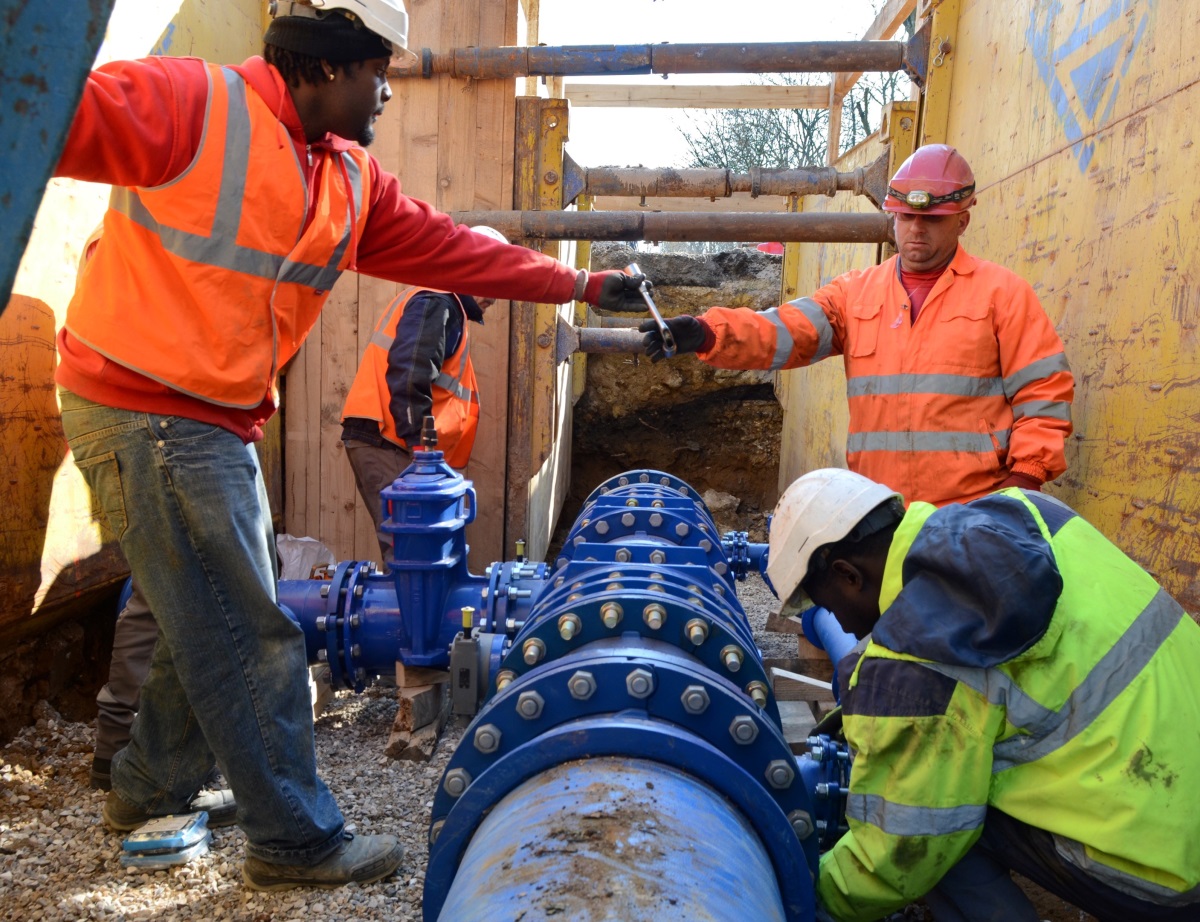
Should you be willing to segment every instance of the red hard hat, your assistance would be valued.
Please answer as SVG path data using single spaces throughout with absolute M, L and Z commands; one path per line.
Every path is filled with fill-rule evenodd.
M 950 214 L 964 211 L 975 203 L 975 184 L 972 171 L 966 160 L 952 147 L 942 144 L 930 144 L 920 148 L 903 162 L 893 177 L 883 204 L 884 211 L 912 214 Z

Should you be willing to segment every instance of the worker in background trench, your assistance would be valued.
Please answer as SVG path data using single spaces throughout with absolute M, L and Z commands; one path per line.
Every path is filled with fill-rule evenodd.
M 825 919 L 876 920 L 924 895 L 938 922 L 1036 922 L 1038 915 L 1008 874 L 1013 870 L 1102 920 L 1196 920 L 1200 909 L 1200 627 L 1150 576 L 1069 507 L 1049 496 L 1013 488 L 961 505 L 904 504 L 894 491 L 851 471 L 828 469 L 807 473 L 787 488 L 775 511 L 769 538 L 769 576 L 789 612 L 818 604 L 832 611 L 844 629 L 866 640 L 841 661 L 843 729 L 853 755 L 846 812 L 850 830 L 821 858 L 816 890 Z
M 392 557 L 393 535 L 383 532 L 381 491 L 392 484 L 409 464 L 413 447 L 421 444 L 422 424 L 427 415 L 434 416 L 438 448 L 452 467 L 465 468 L 473 447 L 481 408 L 470 350 L 469 321 L 480 324 L 493 300 L 420 287 L 405 290 L 387 306 L 369 340 L 343 410 L 343 444 L 355 476 L 358 491 L 372 516 L 385 569 Z M 504 236 L 491 227 L 479 226 L 471 230 L 506 243 Z
M 228 67 L 168 56 L 108 63 L 89 75 L 55 175 L 114 185 L 102 236 L 73 296 L 58 341 L 62 423 L 76 463 L 108 520 L 161 631 L 128 745 L 115 755 L 103 819 L 114 830 L 132 830 L 154 816 L 183 812 L 207 775 L 213 754 L 236 799 L 236 819 L 248 838 L 242 877 L 249 888 L 270 890 L 374 881 L 394 872 L 404 856 L 393 835 L 350 835 L 332 795 L 317 775 L 303 633 L 276 603 L 276 559 L 266 491 L 253 444 L 277 406 L 276 375 L 300 347 L 343 269 L 404 283 L 446 286 L 480 296 L 559 304 L 577 298 L 614 310 L 637 298 L 636 281 L 616 272 L 588 275 L 531 250 L 488 239 L 400 191 L 399 181 L 365 151 L 389 97 L 388 61 L 407 47 L 407 16 L 401 0 L 325 0 L 319 9 L 304 2 L 277 2 L 262 56 Z
M 883 207 L 894 214 L 897 255 L 874 267 L 842 274 L 813 294 L 765 311 L 713 307 L 699 317 L 684 315 L 666 320 L 680 353 L 691 352 L 715 368 L 788 370 L 843 355 L 849 406 L 847 467 L 896 489 L 908 499 L 940 504 L 970 500 L 1010 485 L 1036 490 L 1065 471 L 1064 441 L 1070 433 L 1073 380 L 1060 339 L 1029 284 L 1005 268 L 970 255 L 958 241 L 970 222 L 976 187 L 970 166 L 954 148 L 938 144 L 921 147 L 900 166 L 890 184 Z M 644 351 L 656 362 L 664 357 L 662 338 L 653 321 L 644 321 Z

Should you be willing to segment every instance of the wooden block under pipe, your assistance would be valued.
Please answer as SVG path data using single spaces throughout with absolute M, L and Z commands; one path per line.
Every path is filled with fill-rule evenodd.
M 396 665 L 396 685 L 401 688 L 431 685 L 450 681 L 449 671 L 416 666 L 408 666 L 397 660 Z
M 398 706 L 392 729 L 398 731 L 411 731 L 439 721 L 444 725 L 444 713 L 448 711 L 449 705 L 448 684 L 443 682 L 438 684 L 401 688 L 397 696 Z

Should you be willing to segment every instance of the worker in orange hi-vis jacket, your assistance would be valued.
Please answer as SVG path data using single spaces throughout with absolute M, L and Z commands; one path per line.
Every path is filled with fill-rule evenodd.
M 1064 441 L 1070 433 L 1073 379 L 1060 339 L 1029 284 L 1006 268 L 970 255 L 958 242 L 969 224 L 976 186 L 970 166 L 954 148 L 938 144 L 921 147 L 901 165 L 890 184 L 883 208 L 894 214 L 898 255 L 872 268 L 845 273 L 811 295 L 763 312 L 714 306 L 699 317 L 684 315 L 667 320 L 678 353 L 693 352 L 711 366 L 733 369 L 784 369 L 804 367 L 838 354 L 844 358 L 849 405 L 847 467 L 901 493 L 906 502 L 923 501 L 937 505 L 968 501 L 1010 485 L 1034 490 L 1065 471 Z M 669 356 L 654 321 L 644 321 L 645 351 L 655 362 Z

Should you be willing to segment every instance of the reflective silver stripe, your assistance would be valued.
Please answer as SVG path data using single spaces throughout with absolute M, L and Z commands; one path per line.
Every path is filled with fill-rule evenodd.
M 775 352 L 770 367 L 772 371 L 782 368 L 791 354 L 794 344 L 790 331 L 779 315 L 777 308 L 771 308 L 760 313 L 760 315 L 771 321 L 776 329 L 776 343 Z
M 173 255 L 197 264 L 213 266 L 261 278 L 304 285 L 319 290 L 330 290 L 341 273 L 337 267 L 351 238 L 349 199 L 347 205 L 347 220 L 342 239 L 325 265 L 297 262 L 280 255 L 238 245 L 236 240 L 244 202 L 251 133 L 245 82 L 233 70 L 221 69 L 229 94 L 229 107 L 221 181 L 211 234 L 201 235 L 164 225 L 155 219 L 134 189 L 119 187 L 113 189 L 111 207 L 158 237 L 164 249 Z M 347 152 L 342 156 L 350 181 L 349 194 L 357 204 L 363 200 L 363 178 L 358 165 Z
M 1054 401 L 1034 400 L 1015 405 L 1013 407 L 1014 420 L 1026 417 L 1040 417 L 1057 419 L 1069 422 L 1071 418 L 1070 411 L 1070 404 L 1063 401 Z
M 1200 885 L 1188 891 L 1180 892 L 1119 870 L 1091 857 L 1081 843 L 1063 836 L 1053 835 L 1055 848 L 1060 856 L 1092 877 L 1124 893 L 1162 907 L 1182 907 L 1200 902 Z
M 245 81 L 230 69 L 222 68 L 222 75 L 228 92 L 228 108 L 225 146 L 217 208 L 210 239 L 235 239 L 241 220 L 250 154 L 251 129 Z
M 895 395 L 902 394 L 934 394 L 961 397 L 997 397 L 1004 396 L 1003 380 L 998 377 L 978 377 L 948 374 L 898 374 L 894 375 L 864 375 L 851 378 L 847 381 L 847 397 Z
M 475 393 L 462 385 L 460 381 L 442 372 L 434 379 L 434 383 L 440 387 L 450 392 L 460 399 L 465 401 L 470 402 L 475 398 Z
M 878 795 L 869 795 L 850 793 L 847 799 L 846 817 L 867 823 L 878 828 L 888 835 L 905 837 L 918 836 L 937 836 L 969 831 L 983 827 L 987 805 L 958 805 L 950 807 L 921 807 L 899 804 L 889 801 Z
M 465 387 L 460 383 L 468 365 L 470 340 L 465 325 L 467 321 L 464 314 L 463 346 L 460 358 L 458 375 L 453 377 L 442 371 L 433 382 L 453 394 L 460 399 L 469 402 L 477 399 L 476 393 Z
M 1132 680 L 1142 671 L 1186 615 L 1180 605 L 1161 588 L 1120 638 L 1094 666 L 1083 681 L 1074 689 L 1062 707 L 1033 726 L 1020 724 L 1030 735 L 1019 734 L 994 746 L 994 773 L 1039 759 L 1060 748 L 1089 727 L 1096 718 L 1122 694 Z
M 984 669 L 922 661 L 925 667 L 954 679 L 982 696 L 992 705 L 1005 708 L 1007 720 L 1015 726 L 1028 729 L 1047 725 L 1057 717 L 1054 711 L 1043 706 L 1025 693 L 1010 676 L 996 669 Z
M 1033 362 L 1011 375 L 1004 377 L 1004 387 L 1006 395 L 1011 399 L 1024 387 L 1034 382 L 1045 379 L 1058 372 L 1071 372 L 1064 353 L 1059 353 Z
M 847 441 L 847 453 L 875 451 L 902 452 L 947 451 L 977 453 L 995 452 L 993 437 L 1003 450 L 1008 446 L 1010 430 L 993 431 L 990 438 L 987 434 L 976 432 L 944 432 L 880 431 L 849 433 Z
M 370 335 L 369 343 L 380 347 L 386 351 L 389 350 L 394 339 L 377 330 Z
M 834 331 L 821 305 L 810 298 L 800 298 L 788 303 L 793 307 L 797 309 L 811 322 L 815 329 L 818 337 L 818 348 L 812 359 L 811 364 L 829 357 L 832 353 Z

